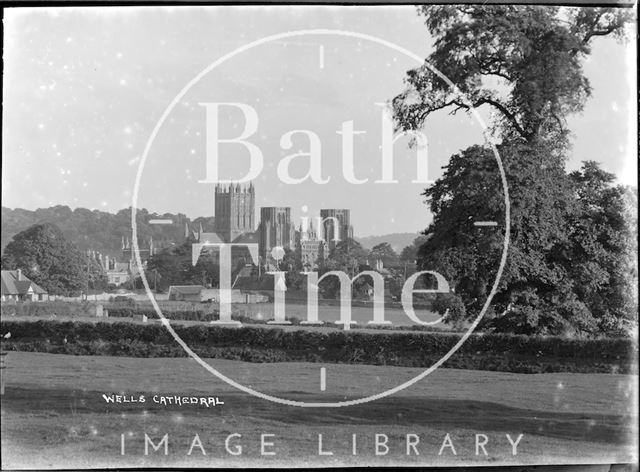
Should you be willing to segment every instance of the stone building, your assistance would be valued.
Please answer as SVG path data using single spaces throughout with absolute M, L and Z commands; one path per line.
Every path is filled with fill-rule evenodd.
M 240 184 L 232 184 L 227 187 L 226 186 L 216 185 L 215 190 L 215 201 L 214 206 L 215 210 L 214 231 L 225 243 L 230 243 L 235 242 L 240 236 L 255 232 L 255 190 L 252 183 L 247 186 L 240 186 Z
M 304 270 L 309 271 L 317 269 L 319 261 L 327 256 L 326 246 L 326 242 L 319 238 L 311 220 L 307 229 L 303 228 L 301 224 L 297 233 L 297 247 L 300 252 L 301 260 Z
M 348 238 L 353 238 L 353 228 L 350 222 L 350 209 L 320 209 L 321 227 L 319 231 L 318 239 L 324 239 L 327 243 L 327 248 L 329 252 L 335 248 L 336 244 Z
M 295 244 L 295 228 L 291 221 L 291 207 L 262 207 L 260 211 L 259 244 L 260 257 L 266 260 L 270 258 L 272 249 L 277 246 L 287 249 L 293 249 Z

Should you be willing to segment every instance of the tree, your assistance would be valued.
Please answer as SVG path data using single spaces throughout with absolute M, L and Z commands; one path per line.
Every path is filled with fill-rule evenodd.
M 488 105 L 495 113 L 492 132 L 497 141 L 509 187 L 511 215 L 511 241 L 507 263 L 494 303 L 497 312 L 486 317 L 485 326 L 494 329 L 527 333 L 588 333 L 598 330 L 597 316 L 590 309 L 584 293 L 574 289 L 576 270 L 569 262 L 576 234 L 572 226 L 584 205 L 574 194 L 574 181 L 563 168 L 569 142 L 565 124 L 567 115 L 581 111 L 591 89 L 582 69 L 582 61 L 589 54 L 593 37 L 613 34 L 623 38 L 631 13 L 621 9 L 597 8 L 570 9 L 554 7 L 479 6 L 426 6 L 420 8 L 429 31 L 435 39 L 435 51 L 427 60 L 452 81 L 468 100 L 454 90 L 426 66 L 407 72 L 406 90 L 392 100 L 397 127 L 403 130 L 419 130 L 429 115 L 443 108 L 453 112 Z M 474 317 L 487 298 L 498 265 L 504 234 L 500 229 L 474 227 L 473 222 L 479 220 L 504 222 L 504 207 L 498 168 L 489 146 L 474 146 L 452 157 L 443 176 L 423 193 L 435 218 L 424 234 L 428 238 L 417 253 L 419 269 L 439 271 L 447 278 L 466 308 L 460 312 Z
M 504 203 L 497 165 L 491 151 L 481 146 L 475 146 L 451 157 L 443 176 L 424 192 L 434 218 L 432 224 L 424 232 L 427 239 L 418 250 L 418 269 L 423 270 L 434 270 L 442 274 L 465 305 L 468 316 L 476 316 L 486 300 L 496 277 L 504 242 Z M 573 210 L 571 189 L 561 166 L 549 166 L 543 174 L 538 172 L 534 162 L 547 159 L 545 155 L 521 155 L 534 152 L 529 146 L 505 146 L 500 146 L 506 175 L 510 183 L 511 217 L 511 239 L 509 255 L 493 305 L 500 313 L 517 305 L 535 306 L 543 312 L 542 318 L 535 320 L 534 330 L 547 331 L 562 331 L 567 329 L 550 305 L 562 302 L 562 295 L 570 285 L 565 267 L 555 261 L 556 255 L 568 240 L 566 220 Z M 475 227 L 473 221 L 497 221 L 500 227 Z
M 108 283 L 108 279 L 105 271 L 103 267 L 99 261 L 94 257 L 87 255 L 86 257 L 88 281 L 88 289 L 100 292 L 106 290 Z
M 368 256 L 368 252 L 363 248 L 359 242 L 351 238 L 346 238 L 337 243 L 326 259 L 322 260 L 319 269 L 320 276 L 330 271 L 342 271 L 353 277 L 357 275 Z M 336 277 L 329 277 L 320 282 L 320 289 L 324 297 L 329 298 L 336 298 L 340 296 L 340 287 L 339 282 Z M 356 297 L 365 295 L 366 287 L 371 282 L 370 277 L 363 276 L 357 278 L 353 285 L 352 294 Z
M 602 331 L 615 331 L 621 329 L 620 320 L 633 320 L 637 310 L 637 300 L 634 300 L 630 284 L 637 276 L 637 268 L 634 263 L 634 256 L 637 252 L 634 242 L 633 222 L 629 220 L 625 199 L 626 189 L 622 186 L 614 184 L 615 176 L 602 170 L 596 162 L 586 160 L 581 169 L 570 174 L 579 206 L 578 211 L 573 215 L 571 241 L 566 253 L 566 261 L 574 283 L 574 291 L 596 317 Z
M 193 267 L 192 260 L 192 247 L 193 241 L 189 239 L 182 244 L 169 247 L 152 256 L 148 261 L 146 275 L 148 281 L 157 280 L 157 289 L 163 291 L 172 285 L 202 285 L 206 287 L 216 287 L 219 283 L 219 266 L 216 256 L 204 250 L 198 260 L 197 264 Z
M 12 270 L 21 269 L 24 274 L 51 294 L 70 296 L 77 295 L 87 288 L 87 260 L 74 245 L 69 242 L 58 227 L 50 223 L 43 223 L 34 225 L 14 236 L 13 240 L 6 246 L 2 260 L 2 268 Z
M 416 237 L 412 243 L 412 244 L 403 248 L 399 257 L 400 261 L 414 265 L 415 265 L 419 248 L 426 242 L 428 238 L 423 235 L 419 235 L 421 236 Z
M 328 256 L 322 263 L 321 270 L 342 270 L 354 276 L 360 265 L 367 260 L 368 253 L 359 242 L 351 238 L 345 238 L 337 243 Z
M 97 210 L 82 208 L 71 209 L 67 206 L 58 205 L 47 208 L 40 208 L 34 211 L 17 208 L 12 210 L 3 206 L 1 210 L 2 226 L 2 250 L 9 243 L 13 236 L 33 225 L 45 222 L 56 224 L 63 232 L 66 238 L 82 251 L 92 250 L 113 257 L 120 257 L 123 238 L 131 239 L 131 208 L 123 209 L 114 214 Z M 156 247 L 167 247 L 172 243 L 182 243 L 185 238 L 185 226 L 195 229 L 202 225 L 205 229 L 213 227 L 213 217 L 190 219 L 183 214 L 173 214 L 169 213 L 159 214 L 138 208 L 136 212 L 138 240 L 142 249 L 152 239 Z M 176 224 L 168 225 L 155 225 L 148 222 L 154 219 L 170 219 Z
M 394 268 L 398 266 L 399 262 L 399 258 L 397 254 L 390 244 L 386 242 L 382 242 L 374 246 L 369 253 L 369 257 L 371 264 L 375 263 L 375 261 L 380 260 L 386 268 Z
M 303 270 L 300 251 L 286 248 L 285 253 L 281 261 L 279 261 L 279 269 L 285 272 L 285 282 L 288 290 L 302 290 L 306 282 L 306 277 L 301 273 Z
M 558 144 L 566 139 L 566 115 L 581 111 L 591 92 L 590 84 L 583 72 L 582 61 L 590 53 L 593 39 L 599 36 L 614 35 L 621 39 L 625 37 L 625 24 L 632 20 L 633 10 L 617 8 L 582 8 L 576 9 L 544 6 L 486 5 L 432 6 L 419 6 L 419 13 L 425 17 L 427 28 L 435 40 L 435 52 L 428 57 L 428 62 L 452 81 L 469 100 L 464 99 L 425 65 L 407 72 L 406 90 L 393 100 L 398 126 L 405 130 L 420 129 L 428 115 L 440 109 L 467 110 L 471 107 L 490 106 L 498 115 L 496 124 L 505 138 L 520 139 L 532 144 L 542 140 Z

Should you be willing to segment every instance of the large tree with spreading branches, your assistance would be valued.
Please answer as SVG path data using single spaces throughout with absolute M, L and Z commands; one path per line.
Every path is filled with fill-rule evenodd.
M 525 333 L 593 333 L 621 328 L 612 319 L 628 318 L 629 305 L 619 297 L 634 270 L 619 261 L 628 257 L 628 237 L 613 238 L 612 233 L 628 230 L 622 203 L 608 203 L 606 198 L 624 193 L 595 163 L 588 163 L 578 172 L 569 176 L 564 167 L 570 144 L 570 135 L 566 125 L 568 115 L 581 112 L 592 90 L 582 67 L 596 37 L 611 35 L 623 39 L 632 11 L 628 9 L 466 5 L 462 6 L 424 6 L 419 9 L 436 48 L 426 61 L 454 83 L 454 89 L 427 65 L 408 71 L 405 90 L 392 101 L 398 130 L 420 130 L 430 114 L 445 109 L 453 113 L 489 106 L 493 112 L 490 134 L 497 144 L 509 188 L 511 215 L 511 241 L 505 270 L 485 326 L 493 329 Z M 475 316 L 485 302 L 495 278 L 505 234 L 502 230 L 473 227 L 474 219 L 504 221 L 503 189 L 496 160 L 489 144 L 473 146 L 451 157 L 442 177 L 424 191 L 434 222 L 423 232 L 428 238 L 418 251 L 418 268 L 441 271 L 456 292 L 447 298 L 458 307 L 462 301 L 469 317 Z M 598 186 L 599 194 L 586 199 L 590 186 Z M 589 238 L 601 238 L 596 246 Z M 598 279 L 587 284 L 590 274 Z M 616 309 L 605 309 L 612 302 Z

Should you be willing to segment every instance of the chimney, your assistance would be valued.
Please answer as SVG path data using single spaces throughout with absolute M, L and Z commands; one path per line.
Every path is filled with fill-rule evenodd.
M 22 273 L 21 269 L 17 269 L 17 280 L 20 281 L 22 280 Z

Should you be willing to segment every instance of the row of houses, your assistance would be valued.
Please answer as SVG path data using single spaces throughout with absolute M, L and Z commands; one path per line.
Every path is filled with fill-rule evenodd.
M 3 302 L 10 301 L 44 301 L 49 299 L 48 292 L 28 278 L 19 269 L 14 271 L 8 270 L 2 270 L 1 277 L 1 298 Z M 231 297 L 233 303 L 261 303 L 273 300 L 274 292 L 274 279 L 272 275 L 265 275 L 261 276 L 237 276 L 232 284 Z M 220 300 L 219 288 L 207 288 L 201 285 L 174 285 L 169 288 L 168 299 L 172 301 L 198 302 L 216 302 Z M 390 298 L 389 289 L 385 288 L 385 299 Z M 373 288 L 368 286 L 370 296 L 373 296 Z
M 49 295 L 47 291 L 24 275 L 20 269 L 16 270 L 1 270 L 1 302 L 34 301 L 45 301 L 49 299 Z M 255 277 L 245 276 L 247 277 L 237 277 L 232 288 L 232 302 L 237 303 L 253 303 L 268 302 L 273 296 L 273 276 Z M 199 285 L 182 285 L 178 286 L 171 286 L 168 295 L 169 300 L 174 301 L 205 302 L 219 300 L 219 289 L 209 289 Z

